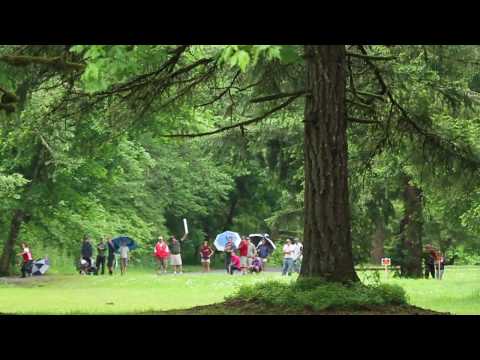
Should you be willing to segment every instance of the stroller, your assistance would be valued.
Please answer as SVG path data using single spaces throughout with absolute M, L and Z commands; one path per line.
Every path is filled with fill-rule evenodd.
M 78 270 L 81 275 L 93 275 L 95 274 L 97 270 L 95 264 L 93 260 L 93 258 L 90 258 L 90 266 L 89 264 L 85 259 L 81 259 L 78 265 Z

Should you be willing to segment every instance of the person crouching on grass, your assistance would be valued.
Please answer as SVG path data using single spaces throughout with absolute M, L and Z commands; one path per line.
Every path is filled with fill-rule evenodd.
M 22 243 L 21 245 L 22 249 L 21 253 L 17 254 L 17 256 L 22 256 L 23 260 L 22 266 L 21 269 L 22 274 L 21 278 L 25 278 L 27 274 L 31 275 L 32 270 L 33 260 L 32 254 L 26 243 Z
M 210 270 L 210 259 L 214 252 L 210 246 L 209 247 L 208 241 L 204 241 L 203 245 L 200 250 L 201 261 L 203 268 L 203 272 L 209 272 Z
M 178 270 L 178 274 L 183 274 L 182 269 L 181 248 L 181 246 L 187 235 L 186 233 L 180 240 L 180 241 L 175 238 L 173 235 L 170 239 L 171 243 L 170 250 L 170 261 L 172 266 L 173 266 L 174 273 L 176 276 L 177 272 L 177 268 Z
M 234 251 L 231 254 L 231 261 L 229 266 L 229 270 L 228 272 L 232 275 L 233 275 L 235 270 L 239 271 L 243 270 L 241 266 L 241 259 L 239 256 L 238 257 Z
M 250 273 L 256 272 L 254 273 L 260 273 L 262 270 L 262 261 L 260 257 L 254 257 L 249 267 L 249 269 Z
M 129 249 L 124 240 L 121 244 L 120 249 L 120 259 L 121 271 L 121 275 L 127 274 L 126 273 L 126 272 L 128 261 L 128 257 Z

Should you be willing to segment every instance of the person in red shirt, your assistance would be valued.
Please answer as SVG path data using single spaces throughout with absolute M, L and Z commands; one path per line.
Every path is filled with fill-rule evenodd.
M 238 247 L 240 256 L 240 264 L 241 270 L 243 275 L 245 275 L 248 267 L 248 253 L 249 243 L 248 241 L 244 236 Z
M 232 252 L 231 257 L 231 262 L 229 268 L 229 272 L 232 276 L 233 275 L 235 270 L 240 271 L 241 269 L 241 258 L 234 253 L 236 252 Z
M 204 242 L 200 250 L 201 261 L 203 268 L 203 272 L 209 272 L 210 270 L 210 258 L 213 254 L 214 252 L 210 246 L 209 247 L 208 241 L 204 241 Z
M 167 271 L 168 263 L 168 259 L 170 255 L 170 251 L 168 246 L 162 236 L 160 236 L 154 250 L 154 254 L 159 262 L 160 265 L 159 274 L 163 272 L 164 273 L 168 272 Z
M 33 259 L 32 254 L 26 243 L 22 243 L 21 246 L 23 250 L 21 253 L 17 254 L 17 256 L 22 256 L 23 260 L 22 266 L 21 269 L 22 274 L 22 278 L 25 278 L 27 274 L 31 276 L 31 272 L 33 261 Z

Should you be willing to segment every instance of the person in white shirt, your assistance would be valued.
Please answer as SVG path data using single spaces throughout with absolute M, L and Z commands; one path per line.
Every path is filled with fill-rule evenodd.
M 120 247 L 120 251 L 121 275 L 122 275 L 127 272 L 126 271 L 128 261 L 128 257 L 129 249 L 125 242 L 123 242 Z
M 302 257 L 303 250 L 303 246 L 301 242 L 297 239 L 295 239 L 294 248 L 295 248 L 293 256 L 293 271 L 297 272 L 298 273 L 300 272 Z
M 287 272 L 290 277 L 292 270 L 293 264 L 294 258 L 293 260 L 295 250 L 295 246 L 292 243 L 292 241 L 289 237 L 286 241 L 286 243 L 283 248 L 284 259 L 283 262 L 282 274 L 283 276 L 287 274 Z

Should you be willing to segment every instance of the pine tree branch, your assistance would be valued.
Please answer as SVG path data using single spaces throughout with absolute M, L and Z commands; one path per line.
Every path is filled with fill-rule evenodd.
M 350 52 L 346 52 L 346 55 L 350 57 L 353 57 L 367 60 L 380 61 L 388 61 L 393 60 L 397 58 L 396 56 L 376 56 L 365 54 L 356 53 Z
M 66 61 L 63 57 L 50 57 L 52 58 L 34 56 L 16 55 L 4 55 L 0 57 L 0 61 L 1 61 L 12 66 L 23 67 L 31 65 L 42 65 L 49 66 L 57 70 L 66 71 L 81 71 L 85 69 L 85 65 L 83 64 L 71 62 Z
M 437 134 L 421 127 L 413 119 L 405 108 L 398 103 L 384 80 L 380 70 L 375 64 L 368 59 L 366 59 L 367 64 L 371 67 L 382 89 L 392 105 L 400 112 L 401 116 L 399 120 L 403 120 L 404 123 L 418 134 L 423 137 L 425 141 L 437 148 L 442 150 L 451 155 L 463 161 L 464 163 L 469 165 L 473 168 L 478 168 L 480 165 L 480 159 L 473 157 L 469 153 L 469 149 L 462 148 L 448 139 L 444 138 Z M 367 53 L 363 46 L 359 45 L 360 50 L 364 53 Z
M 287 97 L 297 96 L 301 96 L 306 94 L 309 93 L 305 90 L 300 90 L 302 91 L 298 91 L 290 93 L 282 93 L 261 97 L 255 98 L 249 101 L 251 103 L 257 103 L 271 101 Z
M 369 124 L 381 124 L 383 123 L 377 120 L 370 120 L 353 117 L 347 117 L 347 121 L 356 123 Z
M 238 77 L 241 73 L 240 69 L 235 75 L 232 80 L 229 86 L 226 87 L 221 93 L 211 100 L 207 102 L 196 106 L 197 107 L 202 107 L 207 106 L 221 99 L 232 87 Z
M 263 120 L 274 113 L 288 106 L 298 98 L 304 94 L 297 94 L 292 96 L 286 101 L 278 106 L 259 116 L 252 119 L 214 130 L 206 132 L 193 134 L 171 134 L 157 135 L 161 137 L 178 138 L 190 138 L 207 136 L 212 135 L 236 128 L 245 126 L 253 124 L 259 122 Z

